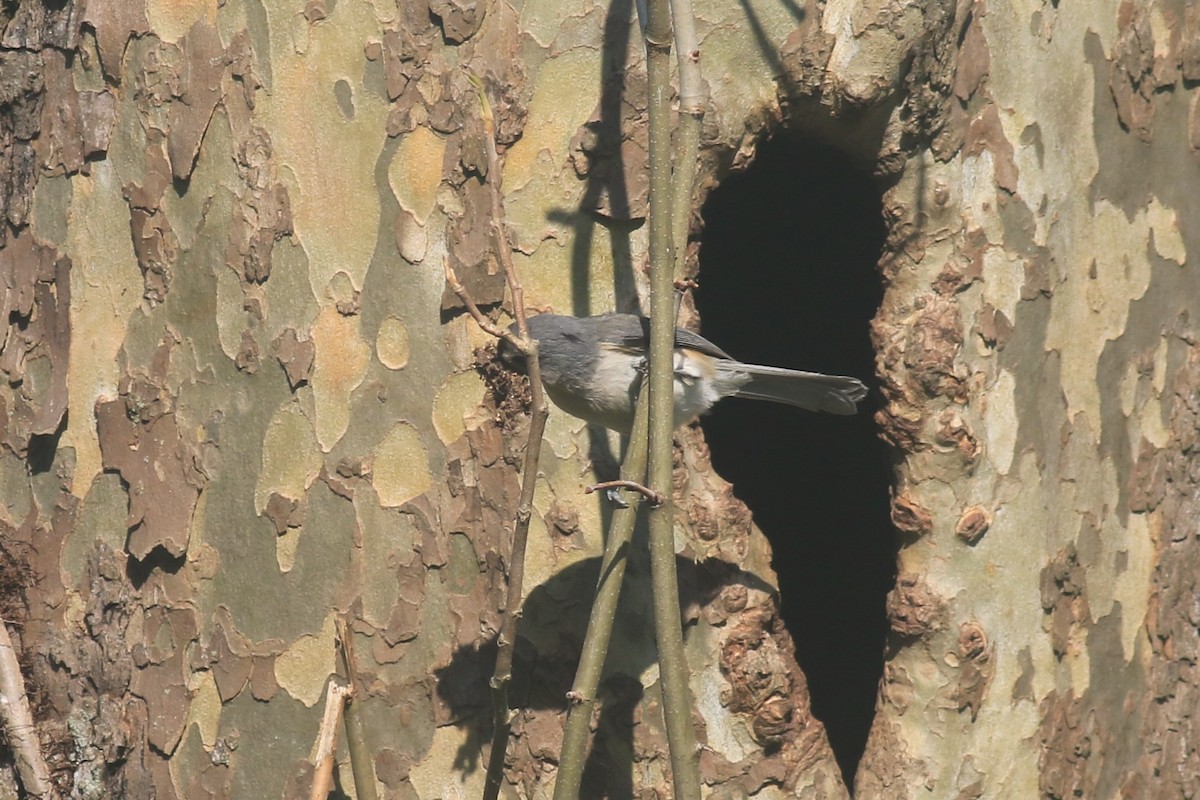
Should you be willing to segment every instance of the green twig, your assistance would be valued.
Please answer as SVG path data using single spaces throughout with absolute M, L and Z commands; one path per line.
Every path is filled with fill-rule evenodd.
M 650 416 L 648 485 L 664 497 L 665 503 L 650 511 L 650 553 L 655 624 L 658 647 L 664 712 L 674 787 L 676 800 L 696 800 L 700 797 L 698 760 L 691 718 L 692 704 L 678 602 L 678 582 L 675 568 L 674 521 L 672 495 L 675 320 L 671 217 L 672 202 L 669 92 L 671 33 L 668 0 L 649 0 L 645 31 L 649 99 L 650 218 L 649 222 L 651 318 L 649 389 Z
M 353 645 L 353 634 L 345 620 L 338 618 L 337 623 L 338 633 L 348 684 L 343 719 L 351 765 L 358 800 L 377 800 L 372 750 L 369 745 L 362 709 L 362 692 Z
M 587 747 L 587 737 L 612 631 L 631 541 L 641 497 L 636 493 L 627 508 L 618 508 L 613 512 L 594 601 L 575 679 L 569 696 L 572 701 L 564 728 L 564 734 L 554 792 L 554 800 L 575 800 L 579 795 Z M 648 410 L 647 395 L 644 385 L 637 401 L 635 420 L 621 472 L 622 481 L 640 481 L 645 474 L 647 459 Z
M 674 250 L 674 275 L 683 275 L 685 267 L 694 181 L 701 129 L 707 101 L 707 94 L 700 67 L 700 52 L 691 0 L 670 0 L 671 13 L 679 71 L 679 121 L 676 133 L 676 154 L 674 164 L 672 208 L 672 239 Z

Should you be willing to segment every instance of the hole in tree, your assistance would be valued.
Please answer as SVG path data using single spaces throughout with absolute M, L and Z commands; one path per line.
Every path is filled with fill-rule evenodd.
M 721 403 L 701 421 L 717 472 L 730 481 L 771 543 L 780 584 L 782 617 L 795 642 L 797 659 L 808 679 L 814 715 L 825 724 L 833 751 L 849 786 L 862 754 L 873 716 L 887 630 L 884 598 L 894 583 L 896 543 L 889 516 L 890 454 L 877 435 L 871 418 L 880 401 L 875 388 L 854 417 L 812 413 L 777 404 L 734 398 Z M 881 301 L 882 289 L 876 266 L 885 238 L 879 186 L 835 150 L 780 133 L 762 144 L 747 171 L 726 178 L 705 203 L 697 303 L 705 336 L 746 362 L 856 376 L 873 385 L 874 360 L 868 326 Z

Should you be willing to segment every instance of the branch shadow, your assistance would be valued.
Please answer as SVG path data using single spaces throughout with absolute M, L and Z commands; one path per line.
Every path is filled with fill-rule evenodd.
M 518 626 L 509 706 L 517 713 L 513 733 L 528 732 L 524 744 L 540 754 L 549 742 L 537 738 L 537 731 L 562 730 L 569 702 L 567 698 L 579 660 L 602 561 L 596 556 L 573 564 L 534 589 L 526 600 Z M 584 770 L 581 798 L 633 798 L 636 788 L 633 781 L 635 709 L 646 691 L 639 678 L 651 664 L 656 652 L 645 525 L 640 523 L 632 547 L 598 697 L 599 714 Z M 479 768 L 492 734 L 492 710 L 489 684 L 498 648 L 494 637 L 459 648 L 447 666 L 435 671 L 437 695 L 455 724 L 467 730 L 467 736 L 455 757 L 454 768 L 468 774 Z M 730 563 L 717 560 L 698 562 L 677 556 L 681 612 L 687 638 L 702 606 L 712 601 L 725 587 L 740 583 L 750 588 L 775 592 L 770 585 Z
M 632 203 L 626 177 L 623 145 L 627 133 L 621 126 L 629 78 L 629 51 L 636 22 L 636 11 L 632 0 L 614 0 L 608 5 L 603 26 L 599 100 L 595 119 L 585 124 L 590 144 L 582 154 L 588 161 L 583 193 L 575 209 L 551 209 L 547 214 L 548 220 L 569 226 L 573 232 L 570 259 L 571 315 L 586 316 L 612 310 L 594 308 L 591 291 L 590 270 L 598 226 L 608 229 L 613 267 L 613 290 L 619 306 L 630 305 L 616 310 L 637 311 L 631 233 L 643 224 L 643 219 L 633 217 Z M 616 479 L 629 441 L 621 436 L 619 451 L 614 453 L 607 431 L 595 426 L 588 426 L 588 457 L 598 478 L 602 481 Z M 607 533 L 611 524 L 611 506 L 600 503 L 601 528 Z
M 744 12 L 747 25 L 761 54 L 770 66 L 777 79 L 783 83 L 787 95 L 791 97 L 797 94 L 798 86 L 785 67 L 779 51 L 771 42 L 761 21 L 748 0 L 739 0 L 739 4 Z M 799 25 L 806 17 L 808 13 L 793 0 L 777 0 L 783 6 Z
M 585 124 L 589 144 L 583 149 L 587 164 L 584 190 L 576 209 L 551 209 L 546 216 L 550 220 L 568 225 L 573 231 L 570 271 L 572 286 L 572 315 L 585 316 L 598 312 L 592 306 L 589 273 L 597 225 L 611 229 L 612 254 L 614 267 L 614 288 L 618 298 L 633 296 L 633 268 L 629 233 L 642 223 L 630 217 L 630 197 L 625 175 L 622 145 L 625 133 L 622 129 L 622 110 L 626 94 L 628 55 L 633 24 L 631 0 L 613 0 L 606 13 L 603 32 L 599 103 L 595 119 Z M 607 205 L 608 215 L 601 211 Z

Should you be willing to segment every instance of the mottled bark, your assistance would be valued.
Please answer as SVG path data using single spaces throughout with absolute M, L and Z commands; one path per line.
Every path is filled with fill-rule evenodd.
M 531 306 L 578 314 L 633 307 L 646 279 L 646 66 L 629 5 L 332 2 L 183 4 L 139 0 L 27 1 L 0 9 L 0 292 L 5 308 L 0 346 L 0 527 L 4 538 L 2 595 L 54 782 L 68 797 L 282 797 L 306 792 L 326 682 L 337 668 L 335 619 L 350 618 L 381 797 L 479 793 L 489 734 L 489 693 L 525 424 L 503 375 L 472 366 L 483 339 L 446 291 L 441 264 L 447 260 L 485 308 L 501 302 L 503 279 L 489 236 L 485 149 L 464 64 L 493 86 L 513 254 Z M 881 176 L 890 239 L 880 262 L 887 293 L 873 328 L 885 401 L 877 423 L 897 457 L 894 517 L 902 545 L 878 715 L 857 779 L 860 797 L 1190 797 L 1198 792 L 1195 651 L 1197 352 L 1200 146 L 1198 10 L 1180 0 L 1029 6 L 982 2 L 696 5 L 710 97 L 701 146 L 701 189 L 750 162 L 758 137 L 781 126 L 836 145 Z M 698 429 L 683 430 L 674 459 L 675 533 L 703 782 L 714 794 L 835 798 L 847 795 L 774 606 L 770 551 L 727 485 L 712 473 Z M 517 713 L 504 777 L 521 797 L 549 791 L 607 514 L 584 487 L 613 474 L 611 444 L 564 414 L 551 414 L 534 510 L 512 694 Z M 584 786 L 587 797 L 669 791 L 645 556 L 631 556 Z M 351 796 L 354 777 L 341 750 L 334 780 Z

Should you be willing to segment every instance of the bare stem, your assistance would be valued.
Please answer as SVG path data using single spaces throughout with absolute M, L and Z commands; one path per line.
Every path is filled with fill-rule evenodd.
M 317 741 L 314 776 L 310 794 L 310 800 L 325 800 L 329 793 L 332 782 L 332 774 L 336 749 L 336 731 L 341 719 L 342 712 L 348 690 L 338 684 L 333 680 L 329 680 L 324 711 Z
M 627 508 L 616 508 L 612 515 L 595 598 L 590 615 L 588 627 L 570 696 L 573 701 L 568 711 L 554 792 L 554 800 L 576 800 L 579 795 L 586 756 L 587 737 L 612 632 L 631 540 L 637 517 L 639 504 L 636 496 Z M 649 409 L 644 383 L 637 403 L 630 441 L 621 470 L 622 480 L 610 483 L 633 484 L 642 489 L 635 481 L 642 479 L 646 471 Z
M 662 496 L 636 480 L 621 479 L 602 482 L 586 487 L 584 491 L 589 494 L 602 490 L 621 488 L 637 492 L 646 498 L 653 508 L 659 505 L 663 502 Z
M 444 262 L 444 271 L 447 283 L 451 289 L 464 305 L 469 314 L 484 331 L 495 337 L 506 340 L 518 347 L 523 346 L 519 337 L 515 336 L 509 331 L 496 325 L 486 316 L 474 301 L 465 287 L 461 283 L 447 258 Z
M 36 731 L 16 653 L 8 631 L 7 624 L 0 623 L 0 719 L 7 739 L 12 750 L 18 773 L 26 796 L 33 798 L 57 798 L 58 794 L 51 783 L 48 768 L 41 753 Z
M 678 800 L 696 800 L 700 797 L 698 757 L 692 725 L 692 704 L 678 602 L 678 581 L 675 569 L 674 518 L 672 497 L 675 315 L 672 246 L 672 199 L 669 89 L 670 67 L 670 18 L 667 0 L 649 0 L 645 38 L 647 51 L 650 179 L 650 218 L 649 222 L 651 309 L 649 391 L 650 417 L 648 486 L 664 496 L 665 502 L 650 512 L 650 552 L 654 611 L 664 711 L 675 796 Z
M 680 113 L 703 117 L 707 100 L 707 92 L 702 77 L 700 62 L 701 56 L 692 5 L 692 0 L 670 0 L 671 21 L 673 29 L 678 62 L 680 91 L 679 95 Z M 677 170 L 685 165 L 676 164 Z
M 358 800 L 377 800 L 372 751 L 369 744 L 362 712 L 362 692 L 359 680 L 351 630 L 344 620 L 339 618 L 337 622 L 339 638 L 348 681 L 344 718 L 346 737 Z
M 700 52 L 691 0 L 669 0 L 679 69 L 679 122 L 676 134 L 676 153 L 674 165 L 672 210 L 672 236 L 674 248 L 674 273 L 682 276 L 685 267 L 694 181 L 703 118 L 707 101 L 707 93 L 700 67 Z
M 508 693 L 511 677 L 520 604 L 523 592 L 523 571 L 543 434 L 548 413 L 543 390 L 536 343 L 529 338 L 523 291 L 512 260 L 512 251 L 505 229 L 500 163 L 495 144 L 494 118 L 482 84 L 478 77 L 468 73 L 480 99 L 488 163 L 487 181 L 491 195 L 491 219 L 497 256 L 504 270 L 520 335 L 519 341 L 514 341 L 508 331 L 489 330 L 515 344 L 525 353 L 531 392 L 531 422 L 522 479 L 522 488 L 514 525 L 504 616 L 498 638 L 497 658 L 491 683 L 494 722 L 491 750 L 485 779 L 484 800 L 495 800 L 499 795 L 512 716 Z M 452 281 L 451 286 L 462 300 L 467 293 L 458 291 Z M 473 304 L 463 300 L 469 311 Z

